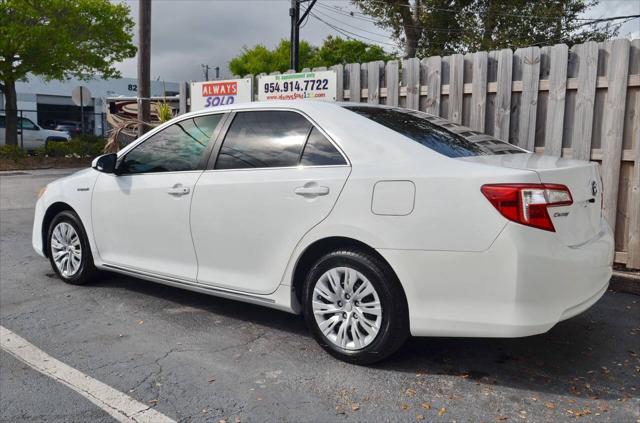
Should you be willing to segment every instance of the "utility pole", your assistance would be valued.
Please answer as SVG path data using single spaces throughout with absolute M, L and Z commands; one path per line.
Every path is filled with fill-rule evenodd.
M 209 70 L 211 69 L 209 65 L 207 64 L 201 64 L 201 66 L 203 70 L 204 79 L 205 81 L 209 81 Z
M 289 12 L 291 19 L 291 33 L 290 56 L 290 68 L 297 72 L 299 68 L 299 29 L 301 24 L 307 17 L 317 0 L 291 0 L 291 6 Z M 302 17 L 300 17 L 300 6 L 302 2 L 310 2 Z
M 139 40 L 138 63 L 138 120 L 143 122 L 150 123 L 151 118 L 150 107 L 150 61 L 151 39 L 151 0 L 139 0 Z M 143 135 L 147 130 L 147 126 L 140 124 L 138 126 L 138 136 Z

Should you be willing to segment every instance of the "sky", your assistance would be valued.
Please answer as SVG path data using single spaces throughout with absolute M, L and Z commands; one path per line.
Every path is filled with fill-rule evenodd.
M 259 43 L 272 48 L 283 38 L 289 38 L 290 26 L 289 9 L 291 0 L 152 0 L 151 78 L 173 82 L 203 80 L 202 64 L 208 64 L 211 68 L 220 67 L 221 77 L 229 77 L 228 62 L 238 54 L 244 46 L 251 47 Z M 325 23 L 353 32 L 353 37 L 371 43 L 377 43 L 388 51 L 394 51 L 394 43 L 389 34 L 366 19 L 350 17 L 349 11 L 357 11 L 348 0 L 318 0 L 313 10 L 317 17 L 310 17 L 301 29 L 301 38 L 317 46 L 329 35 L 341 35 Z M 640 14 L 640 0 L 602 0 L 583 18 L 597 18 L 623 15 Z M 640 38 L 640 18 L 621 26 L 620 35 Z M 117 67 L 125 77 L 136 77 L 137 62 L 135 58 L 118 63 Z M 112 0 L 117 3 L 123 2 L 130 6 L 132 18 L 137 22 L 138 0 Z M 209 71 L 210 80 L 216 75 L 213 69 Z M 135 30 L 137 44 L 137 26 Z

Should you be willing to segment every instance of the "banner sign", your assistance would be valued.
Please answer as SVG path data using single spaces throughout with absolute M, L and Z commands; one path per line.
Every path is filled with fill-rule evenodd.
M 239 103 L 252 102 L 252 78 L 246 78 L 244 79 L 221 80 L 191 83 L 191 111 L 201 110 Z
M 319 71 L 315 72 L 306 72 L 298 73 L 260 76 L 258 84 L 258 101 L 277 100 L 299 100 L 308 99 L 330 101 L 335 101 L 337 89 L 336 75 L 335 71 Z

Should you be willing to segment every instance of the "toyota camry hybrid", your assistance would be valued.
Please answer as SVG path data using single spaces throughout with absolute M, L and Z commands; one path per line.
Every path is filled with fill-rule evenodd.
M 303 314 L 314 337 L 330 354 L 353 363 L 373 363 L 395 352 L 409 336 L 518 337 L 544 333 L 559 322 L 581 313 L 595 303 L 607 289 L 613 262 L 613 235 L 601 212 L 602 190 L 598 164 L 535 154 L 443 119 L 417 111 L 364 104 L 302 101 L 240 104 L 182 115 L 156 128 L 116 153 L 99 156 L 89 168 L 51 183 L 38 194 L 32 243 L 37 252 L 49 259 L 55 272 L 65 282 L 79 284 L 90 282 L 98 271 L 111 271 L 195 291 Z

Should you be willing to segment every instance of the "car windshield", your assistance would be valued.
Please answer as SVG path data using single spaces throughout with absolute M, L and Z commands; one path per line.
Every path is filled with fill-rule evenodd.
M 448 157 L 461 157 L 470 156 L 526 153 L 526 151 L 488 135 L 477 132 L 465 127 L 426 113 L 407 109 L 360 106 L 344 106 L 344 107 L 375 122 L 395 131 L 420 144 Z

